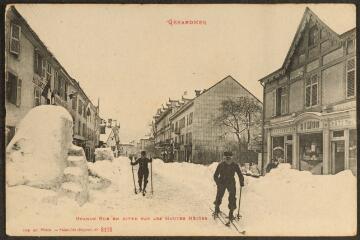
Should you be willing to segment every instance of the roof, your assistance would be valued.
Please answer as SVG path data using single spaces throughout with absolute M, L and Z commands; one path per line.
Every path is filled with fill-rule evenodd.
M 171 119 L 172 119 L 177 116 L 182 112 L 192 105 L 195 100 L 208 92 L 222 82 L 229 79 L 235 82 L 236 83 L 243 89 L 247 92 L 253 97 L 260 103 L 263 103 L 254 95 L 246 88 L 236 80 L 230 75 L 227 76 L 212 86 L 208 89 L 204 91 L 199 95 L 189 101 L 179 108 L 170 118 Z
M 299 24 L 296 32 L 290 47 L 285 58 L 283 63 L 281 67 L 275 71 L 267 75 L 259 80 L 261 83 L 267 79 L 271 77 L 273 77 L 280 76 L 285 74 L 285 70 L 288 66 L 290 62 L 290 60 L 293 55 L 299 41 L 302 33 L 305 28 L 306 24 L 310 18 L 314 18 L 316 22 L 319 22 L 327 31 L 331 32 L 334 36 L 336 38 L 341 39 L 342 37 L 355 30 L 355 28 L 352 29 L 340 35 L 334 31 L 315 14 L 310 8 L 306 7 L 305 11 Z

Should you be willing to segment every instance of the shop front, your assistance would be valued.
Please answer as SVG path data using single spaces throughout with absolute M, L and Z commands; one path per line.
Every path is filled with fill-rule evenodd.
M 313 174 L 335 174 L 346 169 L 350 169 L 356 176 L 357 168 L 357 143 L 356 120 L 349 112 L 325 114 L 319 113 L 311 113 L 307 112 L 287 120 L 286 122 L 266 126 L 267 138 L 267 164 L 276 159 L 281 163 L 289 163 L 294 168 L 303 171 L 309 171 Z

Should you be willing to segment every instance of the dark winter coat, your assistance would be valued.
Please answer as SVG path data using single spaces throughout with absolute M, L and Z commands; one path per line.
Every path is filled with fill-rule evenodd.
M 215 182 L 218 184 L 225 184 L 223 185 L 231 184 L 235 183 L 235 179 L 234 177 L 236 172 L 240 180 L 239 181 L 241 186 L 244 186 L 244 178 L 242 174 L 238 164 L 234 163 L 228 164 L 225 162 L 221 162 L 217 167 L 213 177 L 214 177 Z
M 139 171 L 146 172 L 144 171 L 148 171 L 148 163 L 153 161 L 151 160 L 153 159 L 143 158 L 142 157 L 138 159 L 134 162 L 131 162 L 132 166 L 133 165 L 139 164 Z
M 277 167 L 279 165 L 277 164 L 276 164 L 272 162 L 268 164 L 266 168 L 266 172 L 269 173 L 271 170 L 272 169 Z

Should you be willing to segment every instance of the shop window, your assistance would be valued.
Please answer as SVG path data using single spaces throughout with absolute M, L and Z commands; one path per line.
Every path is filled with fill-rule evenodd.
M 349 167 L 352 172 L 356 177 L 357 174 L 357 130 L 355 129 L 351 129 L 349 132 Z
M 353 97 L 355 96 L 356 86 L 356 63 L 355 58 L 353 58 L 347 61 L 346 72 L 346 90 L 347 96 L 348 98 Z
M 322 174 L 323 149 L 322 145 L 323 143 L 322 133 L 315 133 L 313 134 L 304 134 L 300 135 L 299 141 L 300 159 L 300 170 L 310 171 L 314 174 Z
M 314 106 L 318 104 L 318 77 L 316 74 L 312 76 L 306 80 L 305 95 L 305 106 L 308 107 Z
M 10 103 L 14 104 L 19 107 L 21 103 L 21 92 L 22 80 L 20 79 L 14 74 L 10 72 L 8 72 L 6 80 L 6 98 Z
M 15 54 L 13 55 L 18 56 L 20 53 L 20 40 L 21 28 L 19 25 L 15 24 L 12 23 L 11 26 L 10 43 L 10 53 Z
M 41 105 L 41 89 L 37 87 L 34 87 L 34 106 L 38 106 Z
M 284 137 L 282 136 L 278 137 L 273 137 L 272 140 L 272 160 L 273 160 L 277 159 L 280 163 L 284 162 L 284 152 L 285 154 L 284 147 Z

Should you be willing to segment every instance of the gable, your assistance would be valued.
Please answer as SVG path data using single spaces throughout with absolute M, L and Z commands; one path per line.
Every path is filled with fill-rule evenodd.
M 299 25 L 296 33 L 290 48 L 285 59 L 282 67 L 287 71 L 290 69 L 296 69 L 300 67 L 307 60 L 319 55 L 320 51 L 322 51 L 332 47 L 336 45 L 341 45 L 341 41 L 339 35 L 331 29 L 323 22 L 307 7 L 301 21 Z

